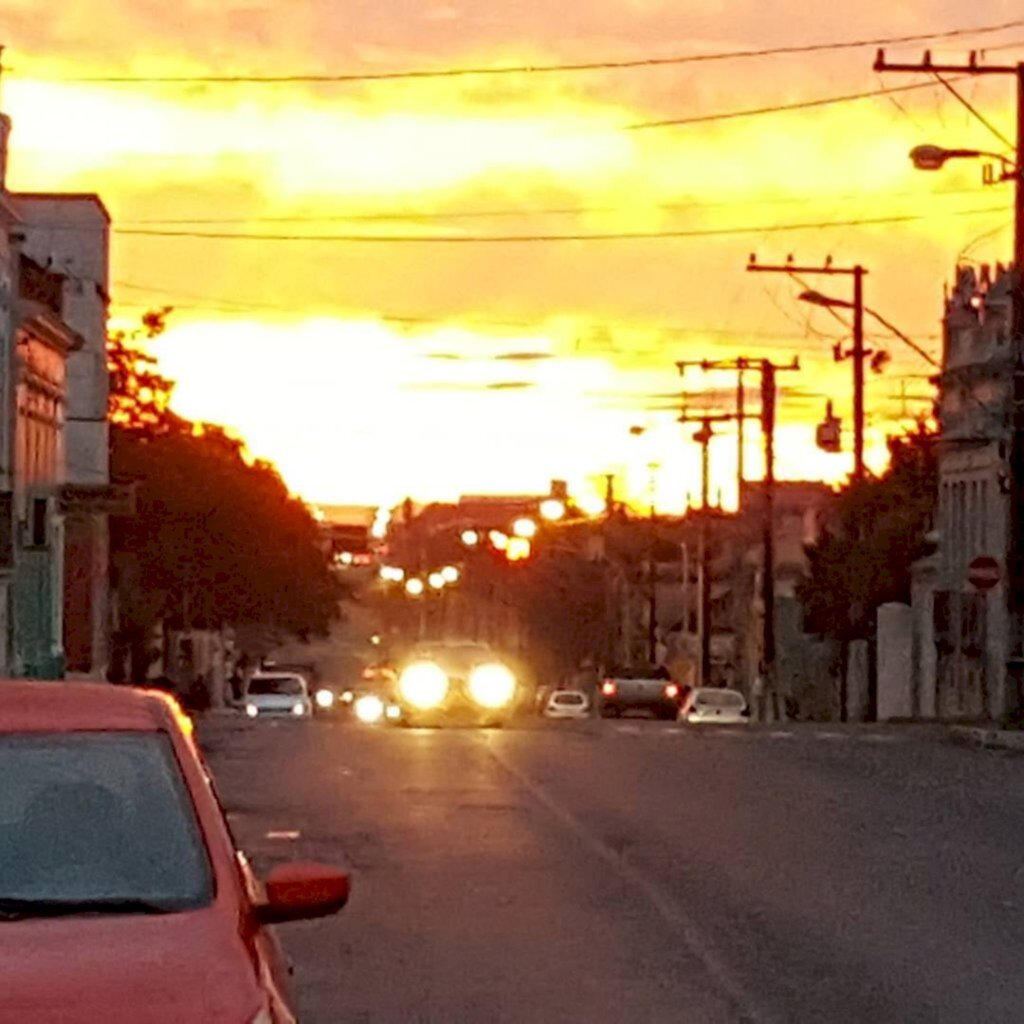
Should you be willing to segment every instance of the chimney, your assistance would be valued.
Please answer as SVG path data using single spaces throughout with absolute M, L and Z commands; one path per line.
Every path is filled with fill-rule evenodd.
M 8 156 L 8 142 L 11 130 L 12 124 L 10 117 L 6 114 L 0 113 L 0 192 L 4 192 L 7 190 L 6 179 Z

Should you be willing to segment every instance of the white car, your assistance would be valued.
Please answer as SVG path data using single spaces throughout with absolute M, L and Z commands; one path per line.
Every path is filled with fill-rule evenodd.
M 737 725 L 750 723 L 746 698 L 738 691 L 727 688 L 697 687 L 691 691 L 684 702 L 680 712 L 680 719 L 688 724 L 696 725 L 700 724 Z
M 543 716 L 551 718 L 587 718 L 590 714 L 590 702 L 586 694 L 578 690 L 559 689 L 551 692 L 544 705 Z
M 261 672 L 253 675 L 248 684 L 244 701 L 244 709 L 247 716 L 252 719 L 268 717 L 284 717 L 296 719 L 309 719 L 313 713 L 313 704 L 306 679 L 299 674 L 284 672 Z

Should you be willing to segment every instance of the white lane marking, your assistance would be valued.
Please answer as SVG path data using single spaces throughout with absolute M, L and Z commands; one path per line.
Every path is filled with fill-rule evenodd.
M 639 735 L 641 732 L 640 728 L 636 726 L 619 726 L 615 729 L 617 733 L 623 735 Z
M 867 742 L 884 743 L 894 742 L 902 738 L 895 734 L 867 734 L 860 738 Z
M 846 734 L 842 733 L 822 731 L 819 731 L 814 734 L 816 739 L 827 740 L 842 740 L 848 738 Z
M 785 738 L 786 739 L 795 738 L 795 734 L 791 731 L 783 731 L 773 731 L 769 733 L 770 738 L 777 739 Z
M 644 875 L 621 854 L 593 833 L 575 816 L 540 785 L 496 750 L 494 744 L 488 743 L 486 748 L 491 757 L 594 855 L 612 868 L 629 885 L 641 892 L 667 925 L 678 933 L 691 954 L 701 965 L 739 1012 L 738 1019 L 756 1024 L 771 1020 L 764 1011 L 756 1009 L 749 994 L 712 948 L 709 938 L 700 932 L 693 919 L 674 897 L 655 880 Z
M 265 833 L 265 838 L 272 840 L 286 840 L 293 841 L 299 839 L 301 832 L 294 830 L 272 830 Z

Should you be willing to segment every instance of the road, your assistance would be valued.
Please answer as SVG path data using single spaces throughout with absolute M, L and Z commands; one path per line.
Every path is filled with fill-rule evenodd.
M 1024 817 L 1024 756 L 959 747 L 911 729 L 755 728 L 698 733 L 670 724 L 630 720 L 551 723 L 501 730 L 381 730 L 344 724 L 216 722 L 203 728 L 204 743 L 237 836 L 260 868 L 290 857 L 348 864 L 354 873 L 354 899 L 338 918 L 286 926 L 280 932 L 295 965 L 299 1005 L 306 1023 L 456 1024 L 484 1022 L 1017 1021 L 1024 1019 Z

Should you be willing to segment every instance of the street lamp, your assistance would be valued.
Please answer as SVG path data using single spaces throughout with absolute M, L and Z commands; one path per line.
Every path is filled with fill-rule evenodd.
M 531 539 L 536 536 L 538 529 L 536 521 L 528 517 L 523 517 L 518 519 L 513 523 L 512 532 L 515 537 Z
M 439 571 L 430 573 L 428 577 L 428 582 L 431 588 L 438 591 L 444 588 L 447 582 L 443 573 Z
M 408 595 L 415 597 L 421 596 L 424 592 L 425 586 L 422 579 L 415 577 L 407 580 L 405 584 L 405 589 Z
M 548 498 L 541 502 L 539 509 L 541 517 L 546 521 L 551 522 L 555 522 L 564 518 L 566 514 L 566 505 L 562 500 L 555 498 Z
M 937 171 L 942 169 L 947 161 L 954 159 L 966 159 L 988 158 L 999 162 L 1000 170 L 998 179 L 990 169 L 986 168 L 985 183 L 1011 180 L 1019 176 L 1020 170 L 1006 157 L 995 152 L 963 148 L 948 149 L 937 145 L 925 144 L 914 147 L 909 154 L 914 167 L 919 170 L 930 171 Z
M 441 574 L 445 582 L 449 584 L 455 584 L 460 578 L 460 571 L 456 566 L 450 565 L 445 567 L 441 570 Z

